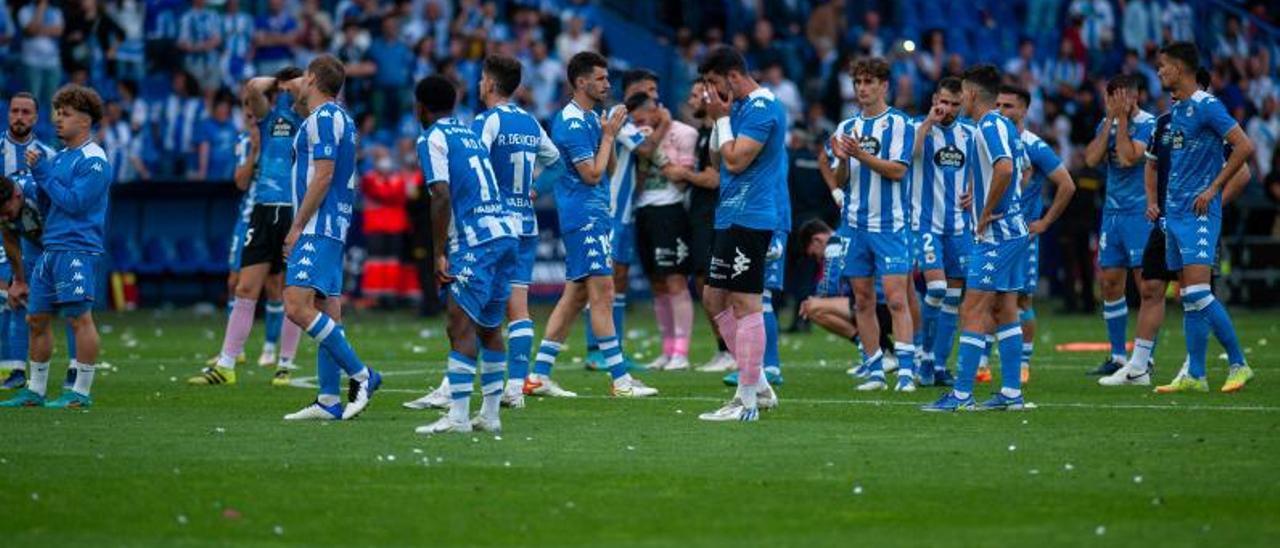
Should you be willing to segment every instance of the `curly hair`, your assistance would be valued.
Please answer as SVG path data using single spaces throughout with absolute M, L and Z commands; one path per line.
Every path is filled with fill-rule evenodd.
M 102 119 L 104 107 L 103 102 L 98 93 L 91 88 L 76 84 L 68 84 L 59 89 L 54 96 L 52 105 L 55 111 L 65 107 L 88 115 L 95 124 Z

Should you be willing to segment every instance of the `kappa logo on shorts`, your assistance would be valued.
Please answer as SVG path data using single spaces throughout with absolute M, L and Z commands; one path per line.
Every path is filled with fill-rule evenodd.
M 300 259 L 298 264 L 301 266 L 313 266 L 313 262 L 309 256 L 305 256 Z
M 683 240 L 684 239 L 677 238 L 676 243 L 677 243 L 676 250 L 676 262 L 679 263 L 685 261 L 688 256 L 688 247 Z
M 302 250 L 302 251 L 307 252 L 314 252 L 317 250 L 311 242 L 308 242 L 303 245 Z
M 82 286 L 78 286 L 74 289 L 73 293 L 76 295 L 82 295 L 86 292 Z
M 983 267 L 984 272 L 985 271 L 993 271 L 997 268 L 991 263 L 985 263 Z
M 1204 226 L 1202 226 L 1198 228 L 1196 232 L 1199 234 L 1206 234 L 1210 231 Z
M 307 271 L 300 271 L 295 277 L 299 280 L 308 280 L 310 277 Z
M 77 268 L 83 266 L 81 261 L 78 259 L 73 259 L 73 260 L 70 265 L 73 268 Z
M 72 281 L 77 282 L 82 281 L 85 279 L 82 273 L 78 272 L 75 272 L 72 277 Z
M 731 279 L 736 277 L 750 269 L 751 261 L 741 250 L 741 249 L 735 246 L 735 255 L 734 262 L 732 266 L 733 272 Z
M 981 280 L 983 284 L 989 284 L 993 283 L 993 279 L 989 276 L 984 276 Z

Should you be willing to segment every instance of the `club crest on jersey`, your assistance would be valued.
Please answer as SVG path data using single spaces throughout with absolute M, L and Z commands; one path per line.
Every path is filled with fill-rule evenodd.
M 1180 150 L 1184 148 L 1185 144 L 1185 134 L 1180 130 L 1174 130 L 1174 131 L 1167 133 L 1165 137 L 1169 142 L 1169 148 L 1176 150 Z
M 937 166 L 945 168 L 962 168 L 965 164 L 965 153 L 960 149 L 953 145 L 948 145 L 935 151 L 934 161 Z
M 879 140 L 873 136 L 865 135 L 859 139 L 859 145 L 863 151 L 871 155 L 879 155 L 881 148 L 881 144 Z

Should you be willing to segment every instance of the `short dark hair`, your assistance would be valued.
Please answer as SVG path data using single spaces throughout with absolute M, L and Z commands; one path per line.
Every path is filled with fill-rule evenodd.
M 496 53 L 485 58 L 483 65 L 482 72 L 495 82 L 499 93 L 508 97 L 515 93 L 520 84 L 522 76 L 522 67 L 519 61 L 513 57 Z
M 1029 91 L 1019 86 L 1008 84 L 1000 85 L 999 92 L 1001 94 L 1009 94 L 1014 95 L 1022 101 L 1024 107 L 1030 106 L 1031 100 L 1031 95 Z
M 1196 76 L 1197 86 L 1203 90 L 1207 90 L 1212 87 L 1212 76 L 1209 70 L 1203 67 L 1199 67 L 1196 72 Z
M 90 88 L 76 84 L 67 84 L 57 91 L 53 99 L 53 109 L 66 107 L 88 115 L 95 125 L 102 119 L 104 106 L 101 98 L 97 92 Z
M 938 83 L 938 90 L 945 90 L 957 95 L 961 94 L 962 88 L 962 82 L 960 78 L 953 76 L 948 76 L 941 79 Z
M 629 113 L 643 107 L 652 102 L 652 97 L 646 93 L 638 92 L 627 97 L 624 102 L 625 107 Z
M 651 81 L 658 85 L 659 81 L 659 76 L 651 70 L 643 68 L 639 68 L 625 71 L 622 78 L 622 86 L 624 90 L 633 84 L 638 82 Z
M 802 246 L 807 246 L 810 241 L 815 235 L 823 233 L 832 233 L 832 228 L 819 218 L 814 218 L 804 223 L 799 229 L 797 233 L 798 240 Z
M 1109 80 L 1106 86 L 1106 92 L 1110 94 L 1122 89 L 1126 89 L 1136 91 L 1140 90 L 1140 82 L 1136 76 L 1124 74 L 1120 74 Z
M 1180 62 L 1189 70 L 1193 71 L 1199 68 L 1200 64 L 1200 54 L 1198 48 L 1194 43 L 1185 41 L 1174 41 L 1160 48 L 1159 53 L 1176 60 Z
M 700 74 L 715 74 L 726 77 L 731 71 L 746 75 L 746 63 L 742 54 L 730 46 L 720 45 L 709 51 L 704 58 L 698 69 Z
M 890 75 L 890 67 L 888 63 L 885 59 L 878 57 L 863 57 L 855 61 L 851 72 L 855 79 L 859 76 L 866 75 L 883 82 L 888 82 Z
M 979 88 L 985 97 L 992 98 L 997 94 L 1001 83 L 1001 77 L 999 72 L 994 65 L 988 64 L 979 64 L 966 70 L 963 75 L 963 81 L 971 84 Z
M 334 56 L 326 54 L 313 59 L 308 65 L 307 71 L 315 76 L 317 86 L 321 91 L 330 96 L 336 96 L 340 93 L 346 78 L 344 65 Z
M 291 80 L 302 77 L 305 74 L 303 70 L 294 66 L 288 66 L 277 71 L 274 75 L 274 79 L 278 82 Z
M 435 114 L 450 113 L 455 107 L 457 99 L 457 88 L 446 78 L 438 74 L 425 77 L 416 84 L 414 93 L 416 101 L 428 112 Z
M 570 59 L 567 69 L 567 74 L 571 87 L 576 88 L 576 82 L 577 78 L 587 76 L 593 72 L 595 68 L 608 68 L 607 60 L 599 54 L 591 51 L 584 51 L 576 54 Z
M 24 91 L 20 91 L 12 95 L 10 99 L 11 104 L 14 100 L 25 99 L 32 101 L 35 106 L 35 109 L 38 113 L 39 109 L 39 102 L 36 96 L 29 92 Z

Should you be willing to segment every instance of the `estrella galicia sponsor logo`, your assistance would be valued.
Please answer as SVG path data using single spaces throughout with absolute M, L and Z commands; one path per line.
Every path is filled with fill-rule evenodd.
M 965 153 L 954 145 L 948 145 L 935 151 L 934 161 L 937 166 L 944 168 L 962 168 L 965 164 Z
M 859 140 L 859 146 L 867 153 L 874 156 L 879 154 L 881 150 L 881 143 L 876 137 L 869 135 L 864 135 Z
M 1180 150 L 1184 148 L 1185 144 L 1185 136 L 1182 130 L 1174 130 L 1168 134 L 1166 138 L 1169 140 L 1169 148 L 1176 150 Z

